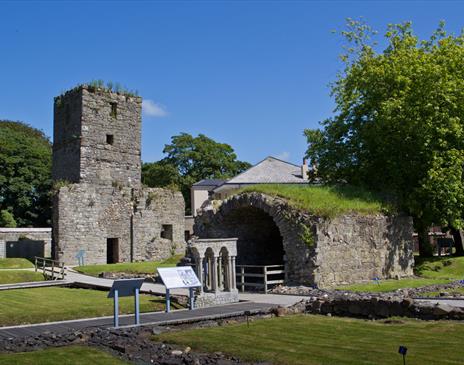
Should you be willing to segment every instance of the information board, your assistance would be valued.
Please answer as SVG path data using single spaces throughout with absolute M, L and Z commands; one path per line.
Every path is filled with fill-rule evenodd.
M 139 279 L 122 279 L 114 281 L 107 298 L 113 298 L 116 290 L 118 291 L 118 297 L 130 296 L 134 296 L 135 289 L 140 289 L 144 281 L 143 277 Z
M 193 270 L 191 266 L 179 266 L 181 267 L 161 268 L 157 269 L 160 276 L 166 288 L 166 289 L 183 288 L 187 288 L 200 287 L 201 283 Z

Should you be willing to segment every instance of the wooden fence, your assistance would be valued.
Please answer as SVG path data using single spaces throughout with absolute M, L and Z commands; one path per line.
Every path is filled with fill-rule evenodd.
M 65 279 L 66 273 L 66 269 L 64 263 L 54 260 L 41 257 L 35 257 L 35 271 L 37 272 L 41 271 L 43 273 L 44 277 L 48 279 L 53 280 Z
M 284 265 L 268 265 L 264 266 L 256 265 L 236 265 L 237 286 L 243 293 L 246 287 L 252 287 L 260 289 L 266 293 L 267 293 L 271 285 L 283 284 L 285 274 Z

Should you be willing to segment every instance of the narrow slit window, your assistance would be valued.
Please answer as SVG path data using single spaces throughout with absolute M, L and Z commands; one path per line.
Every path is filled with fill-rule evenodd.
M 110 102 L 111 108 L 111 116 L 114 118 L 118 117 L 117 116 L 117 104 L 116 102 L 112 102 L 111 104 Z
M 113 145 L 114 143 L 114 135 L 110 134 L 107 134 L 106 136 L 106 140 L 107 144 Z

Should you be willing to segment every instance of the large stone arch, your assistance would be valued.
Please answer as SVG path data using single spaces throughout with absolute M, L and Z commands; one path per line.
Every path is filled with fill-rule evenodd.
M 311 240 L 316 228 L 314 218 L 306 215 L 290 206 L 285 200 L 260 193 L 243 193 L 232 197 L 222 202 L 215 202 L 210 206 L 205 208 L 195 219 L 194 231 L 195 235 L 201 238 L 216 238 L 237 237 L 237 263 L 262 265 L 285 264 L 285 278 L 286 284 L 313 284 L 314 262 L 314 248 Z M 281 247 L 279 247 L 276 235 L 280 236 Z M 277 262 L 280 254 L 280 262 Z M 257 223 L 261 218 L 261 222 Z

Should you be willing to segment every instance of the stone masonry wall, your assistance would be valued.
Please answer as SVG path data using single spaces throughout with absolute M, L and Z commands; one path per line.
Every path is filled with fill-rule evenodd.
M 52 232 L 51 228 L 0 228 L 0 258 L 6 258 L 7 249 L 6 244 L 9 242 L 17 244 L 22 244 L 26 245 L 31 244 L 43 244 L 43 251 L 42 255 L 45 257 L 51 257 L 51 250 Z M 36 251 L 26 248 L 24 253 L 27 255 L 28 251 Z
M 399 278 L 413 275 L 413 266 L 414 262 L 412 236 L 413 230 L 411 217 L 403 216 L 394 216 L 390 217 L 382 215 L 363 216 L 354 214 L 346 215 L 329 220 L 323 220 L 317 227 L 315 255 L 316 259 L 315 282 L 322 287 L 337 285 L 370 280 L 376 277 L 383 278 Z
M 132 260 L 137 261 L 166 259 L 174 253 L 182 252 L 185 248 L 184 235 L 184 201 L 181 193 L 162 189 L 150 189 L 146 191 L 133 191 L 128 188 L 96 185 L 92 184 L 73 184 L 66 187 L 62 187 L 54 199 L 54 224 L 53 239 L 57 243 L 56 252 L 58 259 L 68 264 L 77 264 L 76 254 L 81 250 L 85 250 L 85 264 L 102 264 L 107 263 L 107 238 L 119 238 L 119 262 L 126 262 L 131 260 L 131 246 L 133 251 Z M 173 242 L 160 237 L 163 225 L 171 224 L 173 228 Z M 156 197 L 150 204 L 146 204 L 149 193 L 156 192 Z
M 215 201 L 196 217 L 194 229 L 197 236 L 205 238 L 238 237 L 238 258 L 240 254 L 240 243 L 243 232 L 236 227 L 225 224 L 228 216 L 246 208 L 253 207 L 261 210 L 271 216 L 282 237 L 287 285 L 315 285 L 319 287 L 328 287 L 343 284 L 369 280 L 375 277 L 386 278 L 410 276 L 413 272 L 412 218 L 404 216 L 385 216 L 380 214 L 368 216 L 350 214 L 331 219 L 313 216 L 293 208 L 283 199 L 259 193 L 244 193 L 230 198 L 221 203 Z M 263 244 L 259 242 L 246 241 L 246 244 Z

